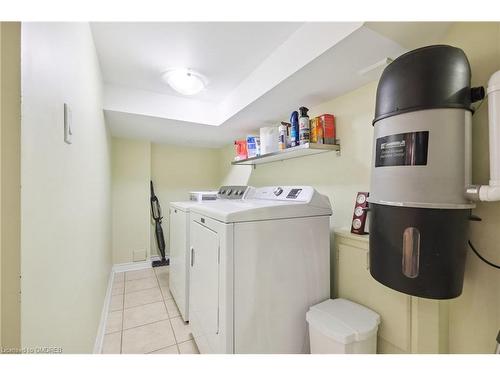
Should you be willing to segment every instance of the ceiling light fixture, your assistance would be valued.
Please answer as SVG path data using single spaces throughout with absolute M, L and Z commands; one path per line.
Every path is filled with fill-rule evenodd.
M 200 92 L 205 88 L 206 84 L 205 78 L 200 74 L 192 70 L 183 68 L 184 69 L 174 69 L 166 71 L 162 76 L 163 80 L 173 89 L 183 95 L 194 95 Z

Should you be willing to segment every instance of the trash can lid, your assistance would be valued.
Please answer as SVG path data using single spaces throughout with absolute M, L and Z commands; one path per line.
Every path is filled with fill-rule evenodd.
M 325 335 L 340 343 L 347 344 L 357 341 L 363 341 L 376 334 L 380 320 L 379 314 L 361 305 L 345 299 L 340 298 L 336 299 L 330 299 L 313 306 L 309 310 L 306 315 L 307 322 Z

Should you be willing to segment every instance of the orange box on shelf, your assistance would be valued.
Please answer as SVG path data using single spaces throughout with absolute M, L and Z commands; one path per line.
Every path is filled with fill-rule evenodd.
M 311 119 L 311 143 L 316 143 L 323 144 L 324 142 L 323 126 L 320 122 L 320 118 L 318 117 L 314 117 L 316 118 Z

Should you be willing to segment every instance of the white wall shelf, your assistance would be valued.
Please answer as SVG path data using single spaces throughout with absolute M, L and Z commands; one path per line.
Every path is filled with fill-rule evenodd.
M 262 155 L 237 161 L 233 161 L 231 165 L 251 165 L 255 167 L 260 164 L 265 164 L 273 162 L 285 160 L 332 151 L 336 151 L 338 156 L 340 155 L 340 144 L 331 145 L 327 144 L 308 143 L 301 145 L 276 152 Z

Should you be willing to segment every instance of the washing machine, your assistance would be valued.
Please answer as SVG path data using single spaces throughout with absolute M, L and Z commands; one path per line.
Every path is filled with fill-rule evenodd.
M 220 199 L 209 205 L 198 205 L 190 209 L 190 324 L 195 341 L 201 353 L 309 353 L 307 325 L 305 317 L 310 306 L 330 298 L 330 217 L 332 213 L 329 199 L 309 186 L 273 187 L 250 188 L 244 196 L 234 195 L 234 188 L 222 187 L 219 195 L 233 194 L 233 199 Z
M 191 207 L 200 204 L 209 204 L 215 201 L 218 196 L 218 191 L 194 191 L 190 193 L 190 201 L 170 202 L 169 213 L 169 234 L 170 238 L 169 257 L 170 261 L 169 274 L 169 289 L 179 309 L 181 316 L 184 321 L 189 321 L 189 272 L 190 268 L 189 261 L 190 257 L 189 252 L 190 245 L 189 238 L 189 220 Z M 236 191 L 246 191 L 246 186 L 234 187 Z

